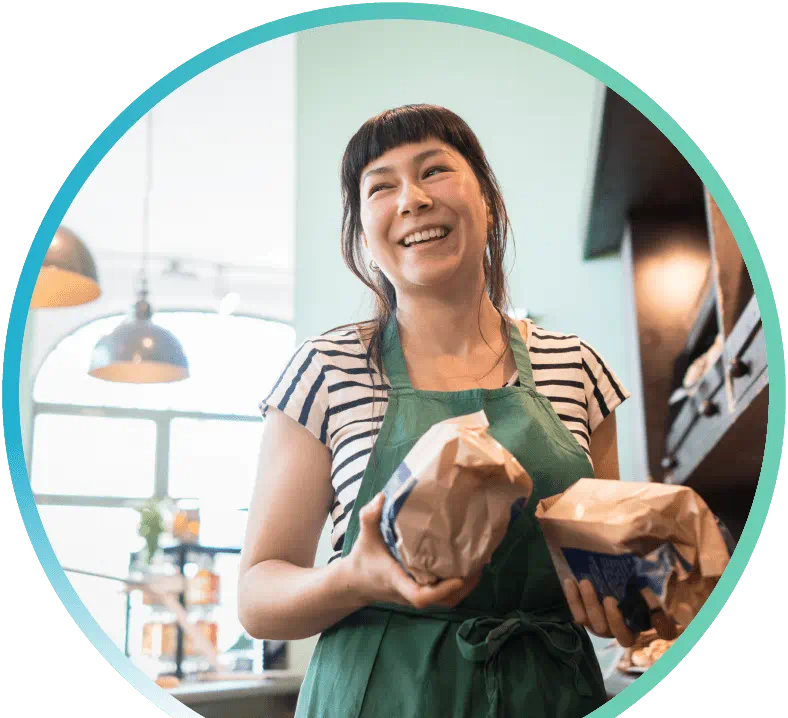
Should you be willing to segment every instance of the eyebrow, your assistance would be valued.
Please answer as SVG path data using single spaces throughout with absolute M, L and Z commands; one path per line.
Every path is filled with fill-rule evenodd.
M 436 154 L 449 154 L 443 148 L 434 148 L 432 149 L 426 150 L 416 155 L 413 159 L 414 163 L 418 163 Z M 384 174 L 389 172 L 393 169 L 389 166 L 383 166 L 381 167 L 374 168 L 368 171 L 362 176 L 361 180 L 362 184 L 368 176 Z

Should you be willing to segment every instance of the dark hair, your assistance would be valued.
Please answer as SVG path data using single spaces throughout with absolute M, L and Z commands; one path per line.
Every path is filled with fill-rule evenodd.
M 483 263 L 486 291 L 502 318 L 502 329 L 506 328 L 507 320 L 505 311 L 509 304 L 504 260 L 510 224 L 499 186 L 477 137 L 464 120 L 448 109 L 436 105 L 414 104 L 387 110 L 367 120 L 349 141 L 342 160 L 341 177 L 343 209 L 341 242 L 343 259 L 349 268 L 375 295 L 375 317 L 371 320 L 372 332 L 369 342 L 368 360 L 382 373 L 383 331 L 397 307 L 395 289 L 382 272 L 371 273 L 364 260 L 361 236 L 362 230 L 360 215 L 360 180 L 363 169 L 388 151 L 402 145 L 433 138 L 452 146 L 466 159 L 475 174 L 492 217 Z

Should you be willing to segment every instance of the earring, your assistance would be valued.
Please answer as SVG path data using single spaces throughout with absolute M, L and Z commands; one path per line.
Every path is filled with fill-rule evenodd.
M 369 265 L 370 269 L 374 272 L 379 272 L 380 268 L 377 264 L 374 260 L 370 260 Z

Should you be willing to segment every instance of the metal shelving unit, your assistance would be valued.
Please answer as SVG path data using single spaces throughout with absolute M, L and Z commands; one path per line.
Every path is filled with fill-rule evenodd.
M 209 555 L 224 554 L 240 554 L 241 548 L 213 547 L 190 543 L 181 543 L 159 549 L 165 554 L 175 558 L 174 564 L 181 575 L 185 577 L 185 568 L 189 554 Z M 184 642 L 184 633 L 181 626 L 177 625 L 175 661 L 175 676 L 179 679 L 183 678 Z M 130 656 L 129 641 L 131 617 L 131 596 L 127 594 L 126 603 L 125 637 L 124 646 L 125 655 Z M 130 570 L 134 567 L 141 553 L 133 551 L 130 555 Z M 186 594 L 183 590 L 178 597 L 179 602 L 184 609 L 188 608 L 186 600 Z

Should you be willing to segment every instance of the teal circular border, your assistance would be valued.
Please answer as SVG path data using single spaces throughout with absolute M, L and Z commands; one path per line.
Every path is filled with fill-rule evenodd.
M 673 119 L 647 95 L 613 69 L 573 45 L 534 28 L 490 14 L 448 6 L 404 3 L 376 3 L 326 8 L 284 18 L 241 33 L 206 50 L 166 75 L 131 103 L 91 145 L 68 176 L 43 218 L 23 267 L 11 309 L 5 348 L 2 389 L 3 423 L 9 467 L 18 504 L 33 547 L 55 591 L 81 630 L 119 674 L 154 704 L 176 718 L 191 718 L 197 714 L 159 687 L 137 668 L 102 630 L 75 593 L 53 551 L 40 520 L 26 469 L 22 439 L 18 393 L 23 336 L 34 285 L 49 245 L 70 204 L 94 168 L 129 128 L 166 96 L 203 71 L 248 48 L 285 35 L 329 25 L 368 20 L 424 20 L 476 28 L 524 42 L 556 56 L 591 75 L 623 97 L 654 123 L 686 158 L 716 200 L 736 238 L 752 280 L 761 313 L 767 348 L 770 384 L 767 438 L 761 474 L 750 515 L 730 564 L 708 601 L 669 653 L 618 696 L 591 714 L 597 718 L 613 718 L 631 706 L 675 668 L 717 616 L 742 574 L 763 527 L 777 479 L 785 421 L 785 364 L 777 308 L 765 268 L 748 226 L 730 192 L 705 155 Z

